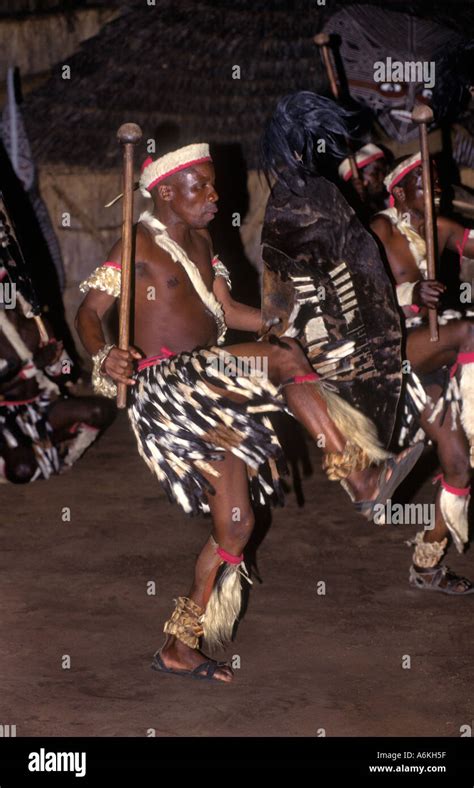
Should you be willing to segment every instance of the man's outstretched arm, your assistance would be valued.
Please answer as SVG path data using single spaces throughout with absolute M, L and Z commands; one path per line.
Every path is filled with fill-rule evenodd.
M 224 277 L 218 275 L 214 281 L 213 292 L 217 299 L 221 304 L 224 311 L 225 319 L 227 327 L 252 332 L 259 332 L 262 326 L 261 310 L 246 305 L 236 301 L 232 297 L 228 285 Z

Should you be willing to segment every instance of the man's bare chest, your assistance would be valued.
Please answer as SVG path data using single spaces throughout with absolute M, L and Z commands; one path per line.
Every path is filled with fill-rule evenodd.
M 158 299 L 162 302 L 171 303 L 176 300 L 199 298 L 198 294 L 188 273 L 180 262 L 164 258 L 159 259 L 137 260 L 135 264 L 135 284 L 136 292 L 139 297 L 147 297 L 152 300 Z M 208 290 L 212 292 L 213 278 L 213 273 L 210 261 L 202 260 L 194 263 L 194 270 L 202 280 Z

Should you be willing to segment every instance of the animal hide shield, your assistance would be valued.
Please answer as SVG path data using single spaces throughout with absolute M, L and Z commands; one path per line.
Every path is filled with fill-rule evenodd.
M 392 285 L 386 272 L 375 241 L 365 229 L 334 184 L 322 177 L 308 176 L 306 181 L 292 176 L 290 186 L 282 177 L 275 185 L 268 201 L 262 235 L 264 269 L 263 314 L 267 322 L 282 321 L 272 330 L 281 336 L 295 336 L 304 347 L 314 369 L 331 389 L 375 423 L 381 443 L 387 448 L 391 439 L 401 390 L 401 326 Z

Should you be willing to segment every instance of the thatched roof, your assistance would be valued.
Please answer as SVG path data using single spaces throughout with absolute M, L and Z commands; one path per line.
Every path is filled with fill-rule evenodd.
M 114 134 L 121 123 L 132 120 L 142 125 L 145 139 L 155 138 L 157 127 L 164 123 L 175 124 L 180 128 L 179 144 L 202 139 L 217 143 L 241 143 L 248 166 L 255 166 L 258 139 L 267 116 L 282 95 L 298 89 L 324 90 L 325 82 L 319 56 L 311 38 L 341 4 L 318 5 L 316 0 L 158 0 L 154 6 L 131 0 L 120 17 L 106 25 L 98 35 L 84 43 L 78 53 L 66 61 L 71 69 L 71 80 L 63 79 L 60 65 L 55 68 L 49 81 L 28 97 L 25 107 L 26 119 L 35 154 L 40 163 L 64 163 L 106 169 L 119 163 L 119 153 Z M 424 2 L 390 3 L 385 0 L 382 5 L 399 11 L 417 13 L 447 23 L 449 15 L 444 1 L 433 0 L 429 10 Z M 465 33 L 474 23 L 474 9 L 470 3 L 464 7 L 458 4 L 451 25 Z M 241 79 L 232 79 L 232 66 L 240 66 Z
M 26 93 L 37 87 L 38 79 L 42 78 L 40 84 L 50 77 L 51 70 L 59 61 L 70 57 L 78 51 L 81 43 L 99 32 L 106 24 L 120 13 L 119 7 L 112 5 L 86 3 L 72 11 L 68 4 L 64 11 L 55 10 L 50 13 L 35 13 L 4 17 L 0 17 L 0 39 L 2 43 L 0 50 L 0 91 L 6 90 L 6 76 L 9 67 L 13 65 L 20 69 L 22 80 L 22 87 Z
M 29 17 L 33 15 L 56 13 L 74 13 L 74 11 L 90 7 L 97 7 L 112 6 L 120 4 L 124 0 L 0 0 L 0 19 L 5 18 L 14 18 Z

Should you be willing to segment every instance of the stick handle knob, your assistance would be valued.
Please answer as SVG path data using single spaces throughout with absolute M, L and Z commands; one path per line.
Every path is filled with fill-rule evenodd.
M 328 46 L 330 42 L 330 36 L 326 33 L 320 33 L 315 35 L 313 39 L 314 43 L 318 46 Z
M 412 118 L 413 122 L 418 123 L 422 123 L 426 124 L 431 123 L 434 119 L 433 111 L 430 107 L 424 104 L 416 104 L 412 112 Z
M 130 144 L 135 145 L 139 143 L 142 137 L 142 132 L 141 128 L 137 124 L 129 122 L 124 124 L 118 129 L 117 133 L 117 137 L 118 141 L 122 144 Z

